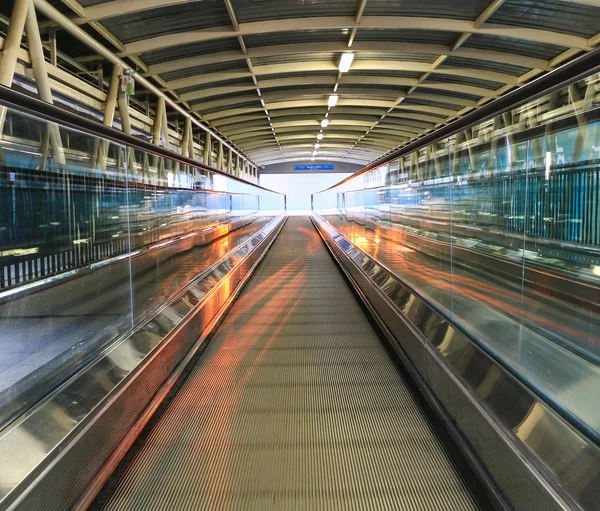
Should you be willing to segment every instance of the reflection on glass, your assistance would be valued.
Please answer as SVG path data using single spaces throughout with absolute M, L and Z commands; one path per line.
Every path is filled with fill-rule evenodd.
M 593 76 L 467 129 L 437 143 L 408 154 L 313 197 L 314 210 L 347 237 L 384 264 L 481 345 L 582 426 L 600 438 L 600 410 L 588 404 L 598 400 L 600 351 L 599 331 L 600 281 L 600 115 L 599 76 Z
M 48 393 L 108 344 L 127 334 L 183 286 L 254 234 L 284 208 L 284 196 L 162 156 L 121 145 L 35 118 L 8 107 L 0 140 L 0 350 L 0 426 Z

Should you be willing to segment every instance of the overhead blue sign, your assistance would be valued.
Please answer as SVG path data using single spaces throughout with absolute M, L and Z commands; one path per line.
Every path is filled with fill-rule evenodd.
M 334 164 L 310 164 L 308 165 L 294 165 L 294 170 L 334 170 Z

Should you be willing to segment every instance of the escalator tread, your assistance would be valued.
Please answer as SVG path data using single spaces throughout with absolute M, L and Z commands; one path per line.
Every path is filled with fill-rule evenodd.
M 460 510 L 477 509 L 477 505 L 405 381 L 398 372 L 308 218 L 291 217 L 186 380 L 134 458 L 105 506 L 107 510 L 269 509 L 340 508 L 347 509 Z

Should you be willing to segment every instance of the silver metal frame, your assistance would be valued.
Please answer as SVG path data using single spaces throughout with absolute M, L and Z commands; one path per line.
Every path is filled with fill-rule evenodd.
M 517 509 L 563 510 L 588 508 L 599 491 L 600 448 L 564 420 L 498 363 L 427 304 L 422 298 L 402 284 L 397 277 L 367 254 L 353 245 L 314 211 L 313 221 L 324 240 L 367 299 L 381 322 L 394 337 L 393 348 L 414 367 L 414 372 L 421 378 L 425 391 L 434 397 L 449 427 L 458 429 L 457 437 L 463 439 L 463 449 L 472 452 L 471 459 L 477 460 L 490 475 L 500 492 Z

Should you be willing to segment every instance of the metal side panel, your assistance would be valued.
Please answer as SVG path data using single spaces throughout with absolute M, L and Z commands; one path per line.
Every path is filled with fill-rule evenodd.
M 104 507 L 107 511 L 128 510 L 255 509 L 329 509 L 468 510 L 479 509 L 477 503 L 365 314 L 308 218 L 290 218 L 269 252 L 228 313 L 195 366 L 138 451 Z
M 47 510 L 63 510 L 71 508 L 80 497 L 148 405 L 157 391 L 193 347 L 205 339 L 223 307 L 278 234 L 286 218 L 279 217 L 212 267 L 129 338 L 107 351 L 104 355 L 65 384 L 0 437 L 0 509 Z
M 499 491 L 518 510 L 537 510 L 596 509 L 599 484 L 600 448 L 557 414 L 496 361 L 426 304 L 424 300 L 401 283 L 395 275 L 343 237 L 330 225 L 317 215 L 313 215 L 314 222 L 325 241 L 360 289 L 385 326 L 396 340 L 394 347 L 402 357 L 407 358 L 422 381 L 425 392 L 429 392 L 450 425 L 463 440 L 463 446 L 492 478 Z

